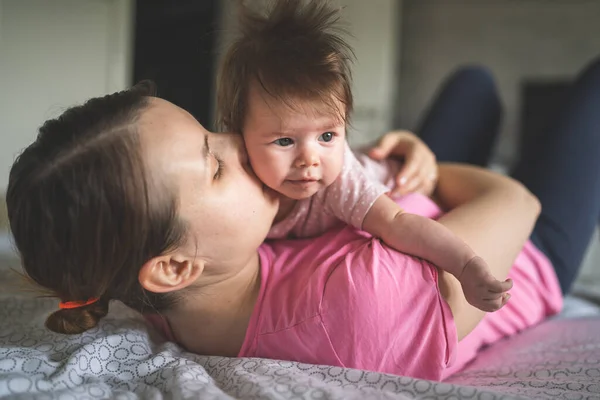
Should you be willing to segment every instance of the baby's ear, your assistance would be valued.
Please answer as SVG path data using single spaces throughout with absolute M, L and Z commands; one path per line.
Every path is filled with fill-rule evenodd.
M 196 281 L 200 276 L 204 269 L 204 262 L 198 258 L 194 259 L 189 259 L 175 255 L 164 255 L 153 258 L 144 264 L 140 270 L 138 277 L 139 281 L 143 288 L 151 292 L 158 293 L 164 293 L 174 291 L 185 288 Z

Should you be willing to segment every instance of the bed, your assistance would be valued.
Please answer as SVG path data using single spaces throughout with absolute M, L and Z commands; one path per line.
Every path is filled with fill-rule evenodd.
M 173 343 L 166 342 L 145 324 L 139 316 L 118 303 L 112 304 L 109 314 L 98 327 L 82 335 L 72 336 L 55 334 L 42 327 L 45 316 L 57 307 L 54 299 L 37 298 L 22 290 L 23 281 L 7 267 L 17 265 L 6 244 L 0 246 L 0 398 L 37 399 L 164 399 L 388 399 L 512 399 L 527 398 L 600 399 L 600 308 L 592 296 L 568 298 L 562 314 L 512 338 L 499 342 L 483 351 L 479 357 L 463 371 L 440 383 L 364 371 L 273 360 L 206 357 L 187 353 Z

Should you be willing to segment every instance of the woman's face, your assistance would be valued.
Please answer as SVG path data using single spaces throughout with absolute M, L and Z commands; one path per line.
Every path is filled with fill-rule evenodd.
M 206 263 L 206 267 L 227 265 L 236 266 L 253 256 L 269 230 L 278 208 L 277 196 L 260 182 L 249 166 L 241 135 L 208 132 L 186 111 L 164 100 L 152 98 L 150 107 L 141 114 L 139 128 L 145 160 L 153 177 L 171 190 L 175 190 L 179 201 L 179 216 L 188 223 L 190 238 L 188 248 L 189 256 L 202 258 Z

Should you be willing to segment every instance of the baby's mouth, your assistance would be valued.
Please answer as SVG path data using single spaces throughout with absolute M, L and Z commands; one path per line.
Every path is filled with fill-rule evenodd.
M 313 178 L 308 179 L 304 178 L 305 179 L 301 179 L 293 180 L 291 179 L 287 180 L 288 183 L 298 187 L 307 187 L 311 186 L 319 181 L 319 179 Z
M 288 179 L 289 182 L 298 183 L 307 183 L 319 181 L 319 179 L 318 178 L 310 177 L 300 177 L 302 178 L 292 179 Z

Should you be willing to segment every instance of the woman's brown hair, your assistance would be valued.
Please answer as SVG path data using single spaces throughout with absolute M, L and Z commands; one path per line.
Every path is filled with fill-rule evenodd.
M 30 279 L 63 301 L 85 301 L 91 298 L 100 298 L 97 302 L 81 307 L 57 310 L 47 318 L 46 326 L 55 332 L 72 334 L 82 332 L 95 326 L 100 318 L 107 314 L 109 300 L 116 299 L 141 312 L 156 312 L 170 307 L 177 298 L 145 291 L 138 282 L 139 270 L 146 261 L 180 245 L 185 237 L 185 226 L 177 217 L 177 200 L 173 197 L 165 199 L 152 195 L 157 191 L 148 175 L 142 158 L 137 123 L 140 113 L 148 108 L 153 89 L 152 84 L 143 84 L 128 90 L 90 100 L 65 112 L 59 117 L 43 124 L 35 141 L 22 152 L 11 168 L 7 193 L 7 205 L 10 227 L 26 273 Z
M 321 110 L 337 115 L 339 111 L 332 96 L 346 106 L 343 118 L 347 120 L 352 111 L 353 105 L 350 65 L 355 56 L 343 37 L 344 31 L 339 25 L 339 9 L 334 8 L 325 0 L 276 0 L 265 14 L 250 9 L 244 1 L 239 1 L 239 35 L 227 50 L 219 69 L 217 85 L 217 123 L 221 129 L 237 132 L 242 132 L 247 109 L 247 100 L 250 85 L 256 83 L 269 95 L 294 109 L 296 100 L 315 101 L 322 105 Z

